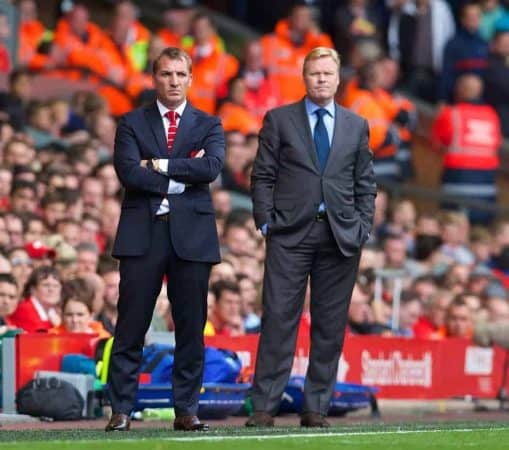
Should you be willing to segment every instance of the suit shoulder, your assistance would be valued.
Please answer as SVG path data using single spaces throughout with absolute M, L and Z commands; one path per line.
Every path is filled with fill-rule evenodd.
M 352 122 L 354 126 L 364 127 L 366 123 L 366 119 L 355 113 L 350 110 L 338 105 L 338 110 L 339 114 L 347 119 Z
M 197 119 L 201 122 L 211 122 L 209 123 L 216 122 L 220 122 L 220 120 L 217 116 L 213 115 L 201 110 L 194 107 L 193 108 L 194 112 L 196 119 Z
M 136 120 L 140 118 L 144 114 L 147 109 L 147 106 L 144 106 L 137 108 L 130 111 L 121 116 L 121 119 L 130 122 L 133 120 Z
M 297 103 L 292 103 L 280 106 L 272 109 L 268 111 L 268 115 L 269 114 L 276 116 L 282 115 L 286 115 L 289 113 L 293 112 L 301 106 L 301 102 L 295 102 Z

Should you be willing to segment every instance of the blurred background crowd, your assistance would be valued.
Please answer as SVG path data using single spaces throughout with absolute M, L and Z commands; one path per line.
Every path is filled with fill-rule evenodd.
M 186 48 L 193 60 L 193 83 L 188 96 L 193 105 L 221 118 L 226 132 L 226 158 L 224 170 L 211 187 L 223 260 L 211 270 L 207 335 L 236 336 L 260 331 L 260 296 L 265 251 L 264 240 L 250 216 L 250 175 L 263 118 L 268 109 L 301 99 L 305 92 L 301 78 L 303 57 L 315 46 L 333 46 L 342 54 L 342 80 L 337 101 L 368 119 L 378 188 L 374 233 L 364 251 L 349 313 L 350 333 L 437 339 L 472 336 L 474 321 L 509 322 L 509 221 L 497 190 L 507 181 L 499 151 L 509 129 L 509 10 L 501 0 L 435 0 L 223 1 L 164 0 L 72 1 L 1 0 L 0 5 L 0 324 L 3 332 L 11 328 L 54 333 L 85 332 L 112 335 L 117 313 L 119 271 L 110 251 L 121 209 L 122 191 L 112 163 L 116 122 L 121 114 L 155 99 L 151 83 L 152 61 L 166 45 Z M 171 308 L 163 285 L 151 327 L 152 331 L 172 331 Z M 402 187 L 428 186 L 430 178 L 438 181 L 434 206 L 402 193 Z M 309 295 L 301 318 L 302 331 L 309 331 Z

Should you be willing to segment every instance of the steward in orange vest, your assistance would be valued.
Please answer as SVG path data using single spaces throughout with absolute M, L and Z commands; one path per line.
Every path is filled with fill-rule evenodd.
M 289 17 L 278 22 L 273 32 L 262 37 L 260 42 L 262 46 L 264 66 L 274 78 L 279 88 L 283 103 L 288 103 L 300 100 L 305 94 L 305 88 L 302 79 L 302 71 L 304 58 L 313 48 L 320 47 L 334 48 L 330 37 L 326 34 L 318 31 L 313 21 L 310 7 L 306 5 L 295 5 L 291 10 Z
M 501 127 L 497 113 L 491 106 L 480 103 L 483 86 L 482 81 L 478 76 L 471 74 L 460 76 L 456 83 L 456 103 L 452 106 L 446 106 L 439 113 L 432 127 L 432 138 L 435 150 L 443 152 L 442 192 L 458 198 L 472 199 L 494 204 L 497 198 L 496 174 L 499 164 L 498 151 L 502 141 Z M 491 212 L 467 206 L 471 223 L 489 223 L 494 216 Z M 457 205 L 452 204 L 446 202 L 444 206 L 456 209 Z

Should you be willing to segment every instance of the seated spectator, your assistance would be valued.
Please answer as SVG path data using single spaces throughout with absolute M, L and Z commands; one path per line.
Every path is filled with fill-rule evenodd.
M 237 279 L 240 291 L 241 299 L 241 315 L 243 319 L 244 328 L 246 333 L 256 333 L 260 332 L 261 322 L 260 316 L 256 313 L 259 308 L 258 301 L 258 291 L 255 284 L 251 278 L 242 273 L 237 275 Z
M 35 150 L 24 136 L 17 135 L 6 143 L 3 152 L 3 161 L 5 166 L 12 169 L 16 166 L 30 166 L 34 161 L 36 154 Z
M 9 318 L 17 308 L 19 299 L 18 286 L 15 279 L 11 274 L 5 273 L 0 273 L 0 335 L 4 334 L 12 326 Z
M 118 305 L 120 275 L 117 262 L 112 259 L 108 259 L 100 262 L 98 270 L 104 281 L 103 307 L 102 311 L 98 314 L 97 319 L 103 324 L 105 329 L 111 334 L 114 334 L 114 331 L 118 316 L 117 303 Z
M 98 268 L 99 258 L 99 250 L 96 244 L 92 242 L 84 242 L 77 246 L 76 250 L 77 252 L 77 272 L 78 276 L 83 276 L 90 273 L 96 273 Z
M 46 235 L 46 231 L 44 223 L 42 219 L 37 215 L 31 212 L 23 212 L 24 230 L 24 242 L 32 242 L 38 240 L 42 240 L 43 236 Z M 28 198 L 25 198 L 25 194 L 23 194 L 23 201 L 28 203 Z M 32 199 L 34 204 L 36 205 L 35 199 Z
M 411 286 L 411 290 L 416 293 L 419 298 L 421 302 L 425 302 L 437 292 L 439 288 L 436 278 L 430 274 L 426 274 L 418 277 L 414 279 Z
M 22 131 L 26 124 L 26 109 L 31 99 L 31 94 L 32 82 L 31 75 L 26 71 L 22 69 L 16 69 L 9 75 L 8 92 L 0 92 L 0 111 L 7 115 L 7 118 L 9 122 L 16 131 Z
M 46 331 L 61 324 L 61 318 L 59 310 L 61 299 L 61 281 L 58 273 L 54 268 L 47 266 L 44 266 L 34 269 L 25 287 L 23 295 L 24 300 L 19 304 L 14 313 L 7 318 L 11 324 L 28 332 Z
M 487 321 L 493 323 L 509 323 L 509 302 L 507 296 L 503 297 L 488 297 L 485 303 L 486 317 Z
M 211 320 L 216 335 L 233 336 L 244 335 L 244 328 L 241 313 L 241 301 L 240 290 L 236 282 L 221 281 L 212 285 L 211 288 L 215 296 L 215 302 Z
M 452 301 L 448 307 L 445 320 L 445 324 L 438 332 L 439 338 L 457 337 L 470 339 L 472 337 L 473 329 L 473 320 L 472 311 L 462 297 L 463 296 L 457 296 Z
M 468 225 L 468 220 L 464 214 L 457 212 L 449 212 L 444 214 L 441 220 L 442 237 L 443 243 L 439 251 L 447 258 L 449 262 L 455 262 L 459 264 L 470 265 L 474 263 L 474 258 L 472 253 L 465 244 L 462 230 L 465 225 L 465 221 Z
M 466 288 L 470 275 L 471 270 L 469 266 L 465 264 L 460 264 L 456 263 L 449 266 L 446 271 L 443 282 L 443 286 L 455 295 L 459 295 L 465 293 Z
M 419 297 L 417 293 L 409 290 L 405 290 L 401 292 L 400 304 L 399 319 L 397 329 L 391 322 L 390 327 L 391 327 L 393 336 L 408 337 L 414 337 L 414 333 L 413 329 L 422 313 L 422 305 Z
M 246 88 L 245 103 L 248 109 L 258 120 L 261 125 L 265 113 L 270 109 L 280 106 L 282 102 L 276 81 L 263 64 L 263 51 L 259 41 L 250 41 L 246 46 L 244 50 L 244 63 L 239 71 L 239 75 L 243 78 Z
M 477 226 L 472 228 L 470 235 L 470 248 L 474 256 L 476 264 L 486 264 L 489 262 L 492 246 L 492 236 L 488 228 L 480 226 Z
M 246 135 L 252 133 L 257 133 L 261 127 L 261 122 L 252 114 L 245 101 L 246 93 L 246 88 L 244 79 L 240 77 L 235 77 L 230 80 L 228 84 L 229 87 L 227 100 L 218 108 L 217 116 L 221 119 L 225 132 L 237 130 Z
M 92 306 L 95 293 L 89 284 L 83 279 L 78 278 L 64 283 L 62 291 L 62 323 L 58 326 L 49 329 L 49 333 L 55 334 L 78 333 L 97 334 L 99 338 L 107 338 L 111 336 L 104 328 L 101 322 L 93 320 Z
M 388 235 L 384 242 L 384 247 L 385 263 L 384 268 L 388 269 L 403 270 L 409 277 L 415 277 L 422 274 L 423 270 L 417 262 L 407 256 L 407 251 L 404 236 L 395 234 L 396 235 Z
M 386 325 L 375 322 L 374 314 L 369 303 L 370 298 L 360 287 L 357 282 L 354 287 L 348 312 L 348 329 L 351 334 L 387 334 L 391 329 Z
M 431 296 L 428 300 L 423 303 L 423 313 L 413 327 L 413 333 L 416 338 L 429 339 L 438 339 L 440 336 L 439 331 L 442 330 L 445 324 L 446 314 L 448 308 L 454 297 L 453 294 L 446 290 L 439 290 Z
M 33 263 L 25 248 L 21 247 L 13 247 L 8 253 L 8 257 L 11 264 L 12 270 L 12 275 L 14 278 L 19 289 L 19 295 L 21 295 L 24 287 L 30 277 L 32 270 Z

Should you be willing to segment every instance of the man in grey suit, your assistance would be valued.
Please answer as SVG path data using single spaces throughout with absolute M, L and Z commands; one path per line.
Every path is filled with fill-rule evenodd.
M 302 101 L 269 111 L 265 117 L 252 176 L 252 189 L 255 222 L 265 236 L 267 250 L 263 291 L 263 318 L 252 395 L 254 411 L 245 426 L 262 427 L 273 426 L 281 397 L 290 375 L 298 330 L 308 278 L 311 283 L 311 348 L 305 386 L 301 425 L 309 427 L 327 427 L 326 417 L 336 377 L 339 357 L 341 352 L 351 294 L 356 279 L 361 247 L 368 238 L 372 225 L 376 187 L 372 165 L 372 154 L 368 147 L 368 126 L 366 121 L 333 102 L 339 82 L 340 60 L 336 50 L 320 47 L 311 51 L 304 60 L 303 73 L 307 94 Z

